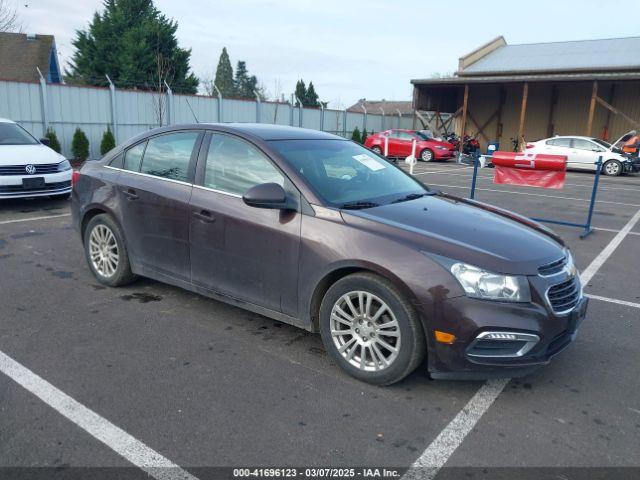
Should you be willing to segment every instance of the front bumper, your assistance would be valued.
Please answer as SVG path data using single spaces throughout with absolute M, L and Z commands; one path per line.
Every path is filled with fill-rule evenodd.
M 427 330 L 427 342 L 429 347 L 428 364 L 429 372 L 433 378 L 452 379 L 483 379 L 501 377 L 516 377 L 528 374 L 541 366 L 549 363 L 552 358 L 566 348 L 576 337 L 577 330 L 585 316 L 588 303 L 587 297 L 582 297 L 576 306 L 568 314 L 560 315 L 550 314 L 546 307 L 534 303 L 526 304 L 511 304 L 479 300 L 466 297 L 459 297 L 445 301 L 440 305 L 428 309 L 437 308 L 439 312 L 422 312 L 426 318 L 438 319 L 429 323 Z M 472 345 L 480 333 L 491 331 L 519 333 L 538 336 L 539 340 L 525 355 L 508 357 L 474 356 L 470 354 Z M 457 337 L 453 344 L 436 343 L 434 335 L 435 330 L 452 333 Z
M 36 197 L 54 195 L 63 195 L 71 192 L 71 185 L 72 169 L 66 171 L 48 174 L 28 176 L 0 176 L 0 199 Z M 38 186 L 30 187 L 23 185 L 23 179 L 36 178 L 44 178 L 44 183 Z
M 455 150 L 446 150 L 434 149 L 434 158 L 437 159 L 443 159 L 441 160 L 453 158 L 455 155 Z

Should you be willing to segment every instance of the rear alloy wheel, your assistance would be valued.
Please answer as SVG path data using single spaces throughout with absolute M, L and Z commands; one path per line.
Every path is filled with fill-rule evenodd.
M 355 377 L 373 384 L 386 385 L 397 382 L 413 371 L 423 359 L 425 350 L 422 326 L 412 306 L 396 288 L 387 280 L 370 273 L 363 273 L 350 275 L 340 280 L 329 289 L 321 305 L 320 318 L 320 328 L 324 346 L 346 372 Z
M 615 160 L 609 160 L 603 165 L 603 170 L 606 175 L 613 176 L 617 176 L 621 175 L 622 171 L 622 165 L 619 161 Z
M 370 149 L 374 152 L 379 155 L 382 155 L 382 151 L 380 147 L 378 146 L 374 146 Z
M 420 159 L 425 162 L 429 162 L 433 160 L 434 156 L 434 155 L 433 151 L 429 149 L 426 149 L 422 151 L 420 155 Z
M 92 218 L 86 228 L 84 234 L 85 252 L 88 264 L 97 280 L 103 284 L 116 287 L 129 283 L 136 278 L 131 270 L 126 247 L 123 237 L 118 226 L 108 214 L 101 214 Z

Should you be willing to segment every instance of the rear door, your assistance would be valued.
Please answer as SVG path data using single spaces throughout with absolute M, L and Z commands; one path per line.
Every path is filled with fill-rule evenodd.
M 408 157 L 411 153 L 412 147 L 412 143 L 414 138 L 413 135 L 407 132 L 400 131 L 398 134 L 398 152 L 397 156 L 404 158 Z
M 203 134 L 199 131 L 181 131 L 162 134 L 151 138 L 132 147 L 125 152 L 119 183 L 120 204 L 122 208 L 122 222 L 129 251 L 132 261 L 139 271 L 162 275 L 185 281 L 190 280 L 189 239 L 189 200 L 191 196 L 196 156 Z
M 197 184 L 194 188 L 190 206 L 191 272 L 193 283 L 237 299 L 291 315 L 297 315 L 298 268 L 301 218 L 300 212 L 257 208 L 248 206 L 242 201 L 242 195 L 253 186 L 264 183 L 273 182 L 283 185 L 289 194 L 300 200 L 300 194 L 266 155 L 252 143 L 233 135 L 214 132 L 208 136 L 198 162 Z

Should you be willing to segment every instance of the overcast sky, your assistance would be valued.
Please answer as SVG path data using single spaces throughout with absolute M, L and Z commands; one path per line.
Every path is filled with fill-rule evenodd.
M 457 58 L 496 36 L 503 35 L 510 44 L 616 37 L 640 35 L 640 12 L 637 1 L 563 0 L 525 2 L 513 1 L 349 0 L 156 0 L 155 4 L 164 14 L 178 21 L 178 36 L 181 47 L 192 49 L 191 67 L 199 78 L 213 78 L 221 48 L 226 45 L 234 68 L 238 60 L 245 60 L 251 74 L 255 74 L 272 96 L 279 82 L 281 92 L 288 96 L 294 90 L 296 79 L 312 80 L 321 100 L 329 101 L 332 107 L 348 106 L 360 99 L 410 100 L 411 94 L 410 79 L 430 77 L 435 73 L 449 73 L 457 70 Z M 72 41 L 76 30 L 86 28 L 95 10 L 101 8 L 103 0 L 15 0 L 27 33 L 55 34 L 62 66 L 73 53 Z

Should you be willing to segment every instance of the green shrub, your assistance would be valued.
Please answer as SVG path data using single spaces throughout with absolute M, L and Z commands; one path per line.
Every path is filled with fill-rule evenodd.
M 101 141 L 100 150 L 101 155 L 104 155 L 112 149 L 115 148 L 115 138 L 109 127 L 104 133 Z
M 49 141 L 49 147 L 58 153 L 61 153 L 61 146 L 55 132 L 56 131 L 49 127 L 45 133 L 44 138 L 47 138 Z
M 366 128 L 362 131 L 361 143 L 364 144 L 368 135 Z
M 83 131 L 78 127 L 75 131 L 73 136 L 72 143 L 72 152 L 75 160 L 84 161 L 88 158 L 89 154 L 89 143 L 88 139 Z
M 356 126 L 353 131 L 351 136 L 351 140 L 356 142 L 361 143 L 362 142 L 361 135 L 359 128 Z

